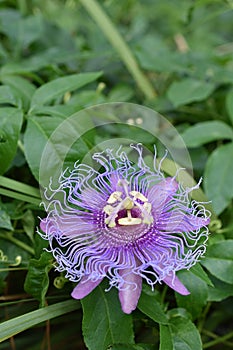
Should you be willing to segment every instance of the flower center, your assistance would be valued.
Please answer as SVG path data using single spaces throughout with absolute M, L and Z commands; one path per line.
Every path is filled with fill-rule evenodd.
M 103 210 L 107 216 L 105 220 L 105 224 L 110 228 L 116 227 L 116 224 L 123 226 L 139 225 L 141 223 L 150 225 L 153 221 L 153 217 L 151 214 L 151 203 L 149 203 L 147 198 L 141 193 L 137 191 L 128 191 L 128 184 L 126 180 L 121 180 L 117 183 L 119 187 L 122 187 L 122 191 L 114 191 L 109 197 L 107 201 L 107 205 L 103 209 Z M 134 214 L 137 213 L 137 215 Z

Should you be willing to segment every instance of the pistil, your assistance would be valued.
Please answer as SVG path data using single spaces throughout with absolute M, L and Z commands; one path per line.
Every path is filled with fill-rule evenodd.
M 151 214 L 151 203 L 149 203 L 147 198 L 141 193 L 137 191 L 128 191 L 128 184 L 126 180 L 120 180 L 117 185 L 123 187 L 124 193 L 120 191 L 114 191 L 109 197 L 107 201 L 108 204 L 103 208 L 104 211 L 107 216 L 105 220 L 105 224 L 112 228 L 116 226 L 116 220 L 120 211 L 126 210 L 126 217 L 122 217 L 117 220 L 118 225 L 125 226 L 138 225 L 142 223 L 150 225 L 153 221 L 153 218 Z M 132 217 L 132 209 L 139 209 L 141 213 L 141 217 Z M 124 194 L 126 198 L 122 198 Z

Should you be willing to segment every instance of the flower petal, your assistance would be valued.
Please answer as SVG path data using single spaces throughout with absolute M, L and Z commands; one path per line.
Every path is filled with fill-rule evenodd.
M 141 292 L 142 286 L 142 277 L 131 272 L 127 269 L 123 269 L 118 273 L 123 276 L 125 281 L 119 292 L 119 297 L 121 305 L 121 307 L 124 313 L 129 314 L 134 310 L 136 309 Z
M 175 233 L 184 232 L 188 232 L 198 230 L 204 226 L 208 225 L 210 221 L 210 219 L 208 218 L 196 216 L 190 213 L 185 213 L 174 209 L 174 210 L 166 215 L 164 213 L 163 218 L 164 219 L 160 221 L 159 229 L 162 231 L 169 232 L 177 232 Z
M 177 292 L 182 295 L 187 295 L 191 293 L 188 290 L 179 279 L 176 275 L 175 278 L 173 275 L 169 275 L 163 279 L 164 284 L 165 283 L 171 288 Z
M 89 280 L 88 281 L 88 277 L 83 277 L 78 284 L 74 289 L 71 294 L 71 296 L 75 299 L 81 299 L 83 298 L 92 292 L 102 281 L 102 279 L 99 279 L 95 281 Z
M 175 180 L 174 178 L 169 177 L 165 179 L 164 179 L 159 183 L 150 188 L 148 192 L 148 201 L 153 205 L 153 209 L 155 210 L 162 211 L 165 205 L 171 198 L 176 192 L 178 189 L 178 184 Z

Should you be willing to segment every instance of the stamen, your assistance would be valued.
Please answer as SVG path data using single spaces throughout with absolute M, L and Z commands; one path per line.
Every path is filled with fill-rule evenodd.
M 123 193 L 120 191 L 114 191 L 109 197 L 107 201 L 108 204 L 102 210 L 109 216 L 105 220 L 105 224 L 112 228 L 116 226 L 116 220 L 120 211 L 126 210 L 128 216 L 124 217 L 120 217 L 118 220 L 118 224 L 123 226 L 138 225 L 142 223 L 150 225 L 153 221 L 153 216 L 151 215 L 151 211 L 152 207 L 147 198 L 141 193 L 137 191 L 128 191 L 128 182 L 125 180 L 119 180 L 117 185 L 123 187 L 124 191 L 125 199 L 122 198 Z M 132 217 L 131 209 L 138 208 L 141 214 L 136 217 Z M 139 201 L 143 202 L 143 206 Z
M 120 200 L 121 200 L 122 192 L 118 191 L 114 191 L 116 192 L 113 192 L 110 196 L 107 201 L 107 203 L 112 204 Z
M 143 202 L 148 202 L 148 200 L 144 195 L 139 192 L 135 191 L 131 191 L 130 194 L 131 195 L 134 197 L 134 200 L 138 199 L 142 201 Z

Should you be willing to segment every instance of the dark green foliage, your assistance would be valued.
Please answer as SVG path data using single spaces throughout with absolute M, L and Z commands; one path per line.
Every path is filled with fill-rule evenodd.
M 0 242 L 0 350 L 16 349 L 33 350 L 54 349 L 65 350 L 172 350 L 231 349 L 233 345 L 232 322 L 233 272 L 233 174 L 233 82 L 232 1 L 152 0 L 102 1 L 98 0 L 63 1 L 59 0 L 6 0 L 0 2 Z M 149 107 L 159 112 L 175 126 L 186 144 L 192 160 L 194 177 L 197 182 L 201 175 L 207 200 L 201 191 L 197 194 L 204 200 L 212 201 L 213 214 L 210 226 L 211 234 L 205 257 L 189 271 L 180 271 L 179 277 L 192 294 L 181 296 L 162 284 L 156 284 L 154 292 L 145 284 L 137 308 L 130 316 L 121 311 L 116 288 L 105 293 L 105 281 L 81 302 L 69 299 L 74 284 L 55 271 L 54 257 L 46 249 L 47 245 L 36 231 L 40 218 L 45 216 L 40 194 L 41 177 L 40 166 L 44 148 L 54 131 L 76 112 L 93 105 L 109 102 L 130 102 Z M 64 168 L 81 159 L 96 146 L 102 151 L 106 140 L 120 138 L 144 143 L 151 151 L 156 141 L 152 135 L 135 125 L 112 124 L 94 129 L 94 122 L 86 118 L 87 128 L 82 130 L 83 119 L 74 131 L 82 136 L 72 144 L 64 160 Z M 104 19 L 99 22 L 88 6 L 97 3 L 108 14 L 117 31 L 110 29 Z M 49 156 L 46 160 L 47 177 L 58 175 L 57 163 Z M 113 114 L 110 121 L 102 114 L 98 119 L 105 122 L 118 122 Z M 127 50 L 116 34 L 120 32 L 128 46 Z M 177 148 L 177 138 L 170 143 Z M 62 156 L 58 152 L 56 161 Z

